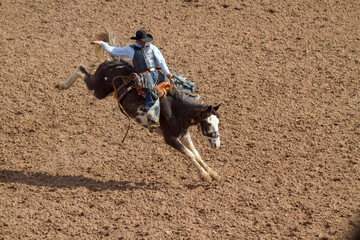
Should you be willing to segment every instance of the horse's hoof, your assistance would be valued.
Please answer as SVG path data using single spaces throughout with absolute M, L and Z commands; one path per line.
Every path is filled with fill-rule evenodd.
M 218 181 L 222 178 L 214 171 L 211 171 L 210 173 L 209 171 L 210 177 L 214 180 Z
M 208 173 L 202 173 L 200 176 L 201 180 L 207 182 L 211 182 L 212 178 Z

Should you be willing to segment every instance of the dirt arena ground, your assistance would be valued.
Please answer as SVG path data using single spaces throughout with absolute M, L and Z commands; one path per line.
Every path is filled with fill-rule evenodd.
M 0 205 L 0 239 L 285 239 L 313 239 L 332 240 L 355 239 L 355 232 L 359 229 L 360 203 L 360 9 L 360 1 L 310 0 L 306 1 L 234 0 L 43 0 L 0 0 Z M 125 146 L 120 145 L 128 122 L 118 109 L 114 99 L 96 100 L 80 80 L 67 91 L 58 91 L 53 85 L 66 79 L 79 64 L 84 64 L 93 73 L 98 65 L 93 48 L 89 43 L 105 27 L 111 27 L 123 46 L 134 43 L 130 39 L 138 29 L 145 29 L 154 36 L 153 44 L 160 48 L 171 71 L 188 75 L 188 80 L 195 82 L 197 91 L 208 104 L 221 104 L 221 149 L 211 149 L 196 128 L 192 128 L 193 139 L 201 155 L 222 177 L 220 181 L 208 184 L 200 181 L 194 168 L 178 153 L 167 147 L 162 139 L 133 123 Z

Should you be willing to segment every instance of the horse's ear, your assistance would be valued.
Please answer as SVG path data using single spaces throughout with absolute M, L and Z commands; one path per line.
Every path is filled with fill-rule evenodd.
M 200 113 L 200 117 L 201 119 L 205 119 L 211 115 L 212 114 L 212 110 L 213 108 L 211 105 L 209 106 L 205 109 L 202 109 Z
M 216 106 L 213 106 L 211 105 L 207 107 L 207 109 L 203 111 L 203 114 L 205 114 L 205 117 L 203 118 L 206 118 L 213 114 L 215 114 L 215 113 L 218 109 L 220 105 L 220 104 Z
M 216 110 L 217 112 L 220 106 L 220 103 L 219 105 L 213 106 L 211 105 L 207 108 L 206 113 L 208 114 L 212 114 L 214 110 L 216 113 Z

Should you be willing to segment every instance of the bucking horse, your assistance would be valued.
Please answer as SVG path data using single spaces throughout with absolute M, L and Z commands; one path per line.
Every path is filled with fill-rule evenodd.
M 212 179 L 219 180 L 220 176 L 205 163 L 194 146 L 189 130 L 190 126 L 198 125 L 202 133 L 208 140 L 212 148 L 220 148 L 220 143 L 218 106 L 205 104 L 193 99 L 172 87 L 167 89 L 166 94 L 160 101 L 160 126 L 157 131 L 164 139 L 166 143 L 184 155 L 196 168 L 200 177 L 203 181 L 210 182 Z M 88 89 L 93 92 L 94 96 L 98 99 L 103 99 L 112 94 L 116 97 L 120 108 L 124 114 L 135 120 L 136 122 L 145 127 L 147 126 L 147 111 L 145 107 L 145 101 L 139 92 L 139 88 L 136 87 L 136 83 L 141 80 L 141 75 L 137 74 L 135 69 L 132 64 L 124 60 L 111 56 L 112 60 L 104 60 L 98 67 L 94 74 L 89 73 L 85 66 L 81 65 L 76 68 L 67 80 L 58 83 L 55 87 L 60 90 L 68 89 L 78 78 L 83 79 Z M 115 37 L 107 33 L 98 34 L 98 39 L 109 42 L 110 45 L 118 45 Z M 99 60 L 99 47 L 95 51 Z

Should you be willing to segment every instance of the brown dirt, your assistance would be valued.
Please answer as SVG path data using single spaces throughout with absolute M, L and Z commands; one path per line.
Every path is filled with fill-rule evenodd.
M 0 0 L 0 80 L 0 140 L 0 239 L 335 239 L 351 239 L 359 226 L 360 196 L 360 122 L 360 80 L 360 1 L 349 1 L 189 0 L 101 0 L 75 1 L 39 0 Z M 188 79 L 196 83 L 196 89 L 206 102 L 214 104 L 221 103 L 221 149 L 210 149 L 194 127 L 193 139 L 203 158 L 222 176 L 221 181 L 208 184 L 199 181 L 194 168 L 178 153 L 166 147 L 162 140 L 133 123 L 125 148 L 119 145 L 128 122 L 118 110 L 114 99 L 96 100 L 80 81 L 67 91 L 57 91 L 53 85 L 67 78 L 80 63 L 94 71 L 98 64 L 89 41 L 106 26 L 110 26 L 123 45 L 132 44 L 130 38 L 139 28 L 146 28 L 154 37 L 154 44 L 160 48 L 171 70 L 188 75 Z

